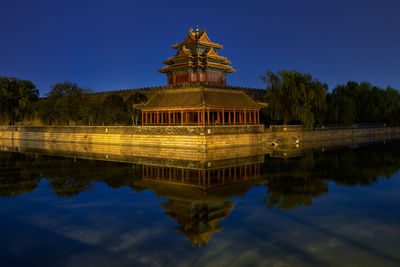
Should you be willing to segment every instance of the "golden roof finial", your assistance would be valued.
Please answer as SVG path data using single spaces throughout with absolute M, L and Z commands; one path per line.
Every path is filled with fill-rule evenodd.
M 193 31 L 193 29 L 191 28 L 189 28 L 189 33 L 192 33 Z
M 196 26 L 196 31 L 195 29 L 196 33 L 199 33 L 199 28 L 200 27 Z

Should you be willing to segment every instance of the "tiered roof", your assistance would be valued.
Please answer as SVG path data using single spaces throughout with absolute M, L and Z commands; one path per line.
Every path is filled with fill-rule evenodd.
M 241 108 L 254 109 L 258 109 L 262 107 L 262 104 L 256 102 L 241 90 L 235 90 L 212 88 L 196 87 L 194 88 L 173 89 L 167 90 L 161 90 L 155 93 L 143 107 L 142 110 L 153 109 L 165 109 L 188 108 L 226 108 L 237 109 Z
M 208 67 L 228 73 L 235 72 L 235 70 L 230 66 L 231 62 L 224 57 L 218 55 L 217 50 L 223 48 L 222 45 L 211 42 L 204 28 L 200 33 L 198 27 L 194 33 L 192 29 L 189 29 L 189 33 L 183 42 L 171 46 L 172 48 L 177 49 L 175 56 L 169 58 L 163 62 L 166 66 L 158 71 L 162 73 L 168 73 L 174 70 L 181 69 L 186 69 L 190 68 L 195 69 L 201 69 L 205 72 Z
M 201 247 L 201 244 L 206 247 L 212 234 L 223 229 L 222 226 L 217 225 L 220 220 L 226 219 L 233 209 L 234 202 L 226 200 L 224 201 L 211 204 L 195 204 L 188 201 L 170 200 L 160 205 L 165 208 L 165 213 L 169 215 L 171 219 L 178 221 L 179 225 L 175 230 L 183 233 L 187 236 L 193 247 L 196 246 Z

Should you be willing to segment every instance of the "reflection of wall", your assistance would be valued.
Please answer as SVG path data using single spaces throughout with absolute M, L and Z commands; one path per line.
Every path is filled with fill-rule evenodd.
M 127 146 L 95 144 L 67 143 L 17 140 L 13 141 L 9 139 L 0 139 L 0 149 L 6 151 L 6 150 L 20 152 L 37 152 L 51 155 L 92 159 L 109 161 L 146 164 L 161 166 L 172 166 L 198 169 L 214 168 L 244 164 L 247 162 L 262 162 L 265 154 L 272 147 L 258 146 L 244 146 L 232 148 L 209 149 L 205 150 L 168 148 Z

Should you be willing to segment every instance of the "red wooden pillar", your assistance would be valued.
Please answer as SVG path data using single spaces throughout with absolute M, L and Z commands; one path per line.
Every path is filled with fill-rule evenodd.
M 225 123 L 224 110 L 223 108 L 222 110 L 222 122 L 223 126 Z
M 202 125 L 205 125 L 205 110 L 203 107 L 202 112 Z
M 244 123 L 246 126 L 247 122 L 247 110 L 244 110 Z
M 181 110 L 181 125 L 183 125 L 183 110 Z
M 210 123 L 210 111 L 211 110 L 207 109 L 207 117 L 208 117 L 207 122 L 208 126 Z
M 200 111 L 199 110 L 197 111 L 198 117 L 198 125 L 200 125 L 200 118 L 201 120 L 200 115 Z
M 236 110 L 234 110 L 233 113 L 233 121 L 236 126 Z
M 171 121 L 171 112 L 172 111 L 168 110 L 168 125 L 170 125 Z

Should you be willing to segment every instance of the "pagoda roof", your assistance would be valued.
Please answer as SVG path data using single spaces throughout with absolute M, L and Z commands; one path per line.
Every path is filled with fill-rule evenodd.
M 202 243 L 205 248 L 208 244 L 211 237 L 214 233 L 219 231 L 223 229 L 223 227 L 219 226 L 211 227 L 206 225 L 204 229 L 185 229 L 185 226 L 175 227 L 176 232 L 177 231 L 185 234 L 189 240 L 193 248 L 197 245 L 200 248 Z
M 203 107 L 210 108 L 253 109 L 258 109 L 262 107 L 262 104 L 256 102 L 241 90 L 236 90 L 213 88 L 200 87 L 194 88 L 170 89 L 159 91 L 152 96 L 147 103 L 142 106 L 142 110 L 167 109 L 198 108 Z
M 193 29 L 189 29 L 189 32 L 184 41 L 180 43 L 170 46 L 175 49 L 181 49 L 184 45 L 198 44 L 219 49 L 223 48 L 223 46 L 216 43 L 211 42 L 209 38 L 206 33 L 205 29 L 202 29 L 200 33 L 197 26 L 195 32 L 193 32 Z
M 254 185 L 263 184 L 263 180 L 258 178 L 257 179 L 253 179 L 215 187 L 206 189 L 190 187 L 183 185 L 179 185 L 171 183 L 149 180 L 141 180 L 135 183 L 135 185 L 152 190 L 157 196 L 187 202 L 191 202 L 194 204 L 213 204 L 218 202 L 227 200 L 227 199 L 241 195 L 245 195 Z M 163 204 L 164 206 L 169 204 Z
M 173 64 L 173 60 L 178 60 L 186 58 L 192 58 L 197 57 L 201 59 L 207 58 L 213 58 L 222 61 L 222 63 L 227 64 L 231 64 L 231 62 L 225 57 L 217 55 L 219 54 L 211 47 L 208 49 L 203 53 L 199 53 L 199 52 L 192 54 L 190 50 L 183 46 L 181 51 L 178 50 L 175 55 L 171 57 L 164 61 L 162 62 L 165 64 Z
M 185 61 L 187 62 L 176 63 L 172 65 L 166 66 L 159 70 L 160 71 L 157 72 L 166 73 L 170 70 L 175 69 L 185 68 L 194 67 L 206 68 L 208 67 L 217 69 L 221 69 L 228 73 L 236 72 L 236 70 L 231 67 L 231 66 L 218 63 L 211 62 L 207 62 L 203 63 L 201 62 L 193 63 L 189 61 Z M 227 62 L 226 64 L 230 63 L 229 61 L 225 61 Z M 168 60 L 165 62 L 169 64 Z

